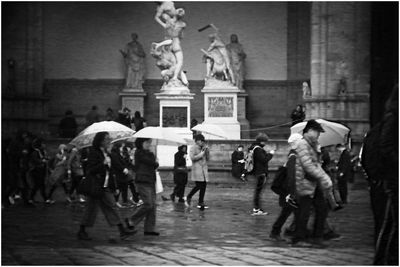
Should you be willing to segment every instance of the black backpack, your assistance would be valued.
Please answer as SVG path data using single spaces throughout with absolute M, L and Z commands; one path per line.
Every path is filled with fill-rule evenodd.
M 381 155 L 379 147 L 380 135 L 383 122 L 380 122 L 368 131 L 363 140 L 361 156 L 361 164 L 367 175 L 369 180 L 375 182 L 379 181 L 382 174 L 381 170 L 382 166 Z
M 278 169 L 276 174 L 271 186 L 271 190 L 275 193 L 279 195 L 283 195 L 287 193 L 287 167 L 285 166 L 280 166 Z

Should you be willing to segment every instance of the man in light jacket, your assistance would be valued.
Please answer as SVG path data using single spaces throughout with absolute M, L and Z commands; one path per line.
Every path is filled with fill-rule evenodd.
M 307 232 L 307 224 L 309 219 L 311 206 L 314 205 L 315 215 L 314 232 L 313 234 L 315 238 L 314 245 L 321 247 L 325 246 L 322 241 L 324 223 L 328 213 L 328 207 L 323 192 L 332 187 L 332 183 L 330 177 L 324 172 L 318 159 L 319 148 L 318 139 L 321 132 L 325 132 L 320 124 L 314 120 L 309 120 L 306 125 L 303 131 L 303 138 L 297 142 L 294 147 L 297 155 L 296 168 L 296 190 L 297 202 L 299 207 L 296 213 L 295 219 L 296 223 L 296 230 L 291 244 L 300 246 L 304 245 L 309 246 L 302 242 L 306 240 Z
M 205 144 L 205 137 L 201 134 L 199 134 L 194 137 L 195 144 L 191 149 L 189 154 L 192 162 L 191 173 L 191 180 L 195 182 L 196 186 L 191 190 L 186 199 L 188 207 L 190 206 L 192 197 L 196 192 L 200 190 L 198 203 L 197 208 L 203 210 L 208 208 L 204 203 L 204 199 L 207 183 L 209 179 L 207 162 L 209 161 L 209 148 Z

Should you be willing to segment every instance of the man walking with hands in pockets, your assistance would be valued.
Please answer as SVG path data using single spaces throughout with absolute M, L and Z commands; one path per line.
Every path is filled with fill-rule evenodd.
M 201 210 L 208 208 L 204 203 L 204 199 L 207 183 L 209 178 L 208 171 L 208 166 L 207 164 L 209 160 L 209 148 L 205 144 L 205 137 L 201 134 L 199 134 L 194 137 L 195 145 L 191 149 L 189 154 L 192 162 L 191 179 L 195 182 L 195 186 L 188 195 L 186 200 L 188 206 L 190 206 L 192 197 L 196 192 L 200 190 L 198 203 L 197 207 Z

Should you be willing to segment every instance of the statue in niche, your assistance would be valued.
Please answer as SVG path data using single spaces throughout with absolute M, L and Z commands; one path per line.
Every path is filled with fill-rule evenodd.
M 224 81 L 228 81 L 231 85 L 235 85 L 235 76 L 231 64 L 231 57 L 230 53 L 225 44 L 222 40 L 220 36 L 219 31 L 212 23 L 198 30 L 201 31 L 211 27 L 215 30 L 215 33 L 209 35 L 210 45 L 207 50 L 201 49 L 204 54 L 204 58 L 206 65 L 206 83 L 212 78 Z
M 165 82 L 163 87 L 172 89 L 176 87 L 180 87 L 184 86 L 187 87 L 188 83 L 186 76 L 183 70 L 183 54 L 181 46 L 181 40 L 183 37 L 183 31 L 187 24 L 182 20 L 185 14 L 185 10 L 182 8 L 175 9 L 173 1 L 166 1 L 164 2 L 158 2 L 157 12 L 155 18 L 155 19 L 165 30 L 165 40 L 158 43 L 152 43 L 151 54 L 157 61 L 157 65 L 161 70 L 161 74 Z
M 131 34 L 132 41 L 127 44 L 125 51 L 121 50 L 120 51 L 124 58 L 126 66 L 126 82 L 125 84 L 126 88 L 138 89 L 142 90 L 142 83 L 144 82 L 145 68 L 145 54 L 144 50 L 142 46 L 138 41 L 138 36 L 135 32 Z
M 337 86 L 338 94 L 340 96 L 346 95 L 347 93 L 347 78 L 349 75 L 348 67 L 347 63 L 343 60 L 341 62 L 337 63 L 336 70 L 337 75 L 340 77 L 339 82 Z
M 246 57 L 246 55 L 243 49 L 243 46 L 239 43 L 237 34 L 233 34 L 230 36 L 231 42 L 226 46 L 229 51 L 230 51 L 232 67 L 234 75 L 234 79 L 236 82 L 235 84 L 239 89 L 243 89 L 243 84 L 245 72 L 244 65 L 244 61 Z
M 302 84 L 303 98 L 310 97 L 311 95 L 311 88 L 309 86 L 307 82 L 303 82 Z

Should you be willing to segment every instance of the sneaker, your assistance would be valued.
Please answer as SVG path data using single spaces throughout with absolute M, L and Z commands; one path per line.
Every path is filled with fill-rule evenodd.
M 13 197 L 11 196 L 9 196 L 8 199 L 9 199 L 9 203 L 12 205 L 16 204 L 15 203 L 15 201 Z
M 86 199 L 82 196 L 79 197 L 79 202 L 81 203 L 85 203 L 86 201 Z
M 274 234 L 272 233 L 268 236 L 275 241 L 279 241 L 277 242 L 281 241 L 285 241 L 284 240 L 279 234 Z
M 137 233 L 137 230 L 134 229 L 130 231 L 123 230 L 125 231 L 120 232 L 120 238 L 121 240 L 125 240 Z
M 151 232 L 146 232 L 145 230 L 144 235 L 157 236 L 161 235 L 159 234 L 161 233 L 153 231 Z
M 140 199 L 137 203 L 136 205 L 137 207 L 140 206 L 144 204 L 143 200 Z
M 191 198 L 187 197 L 186 199 L 186 203 L 185 203 L 189 208 L 191 204 Z
M 21 199 L 21 196 L 19 194 L 15 194 L 14 197 L 15 200 Z
M 54 204 L 55 202 L 55 200 L 49 199 L 48 199 L 44 202 L 47 204 Z
M 89 237 L 87 233 L 83 231 L 79 231 L 77 234 L 77 238 L 80 240 L 84 240 L 86 241 L 91 240 L 93 239 Z
M 326 240 L 337 240 L 342 239 L 342 236 L 339 234 L 332 231 L 329 232 L 323 235 L 323 239 Z
M 261 209 L 257 209 L 253 208 L 252 216 L 264 215 L 268 215 L 268 212 L 266 212 Z
M 66 202 L 71 203 L 72 203 L 72 201 L 71 197 L 67 196 L 69 197 L 66 197 Z
M 116 202 L 116 206 L 119 208 L 122 208 L 122 205 L 118 202 Z
M 198 203 L 197 208 L 202 210 L 210 208 L 206 205 L 202 204 L 199 204 Z

